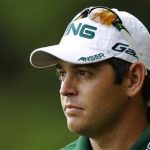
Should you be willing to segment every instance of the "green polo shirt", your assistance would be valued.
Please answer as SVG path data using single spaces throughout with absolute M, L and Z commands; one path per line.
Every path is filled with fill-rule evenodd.
M 148 126 L 140 136 L 135 143 L 130 149 L 131 150 L 150 150 L 150 123 Z M 60 150 L 92 150 L 89 140 L 89 139 L 83 136 L 80 136 L 78 139 L 65 147 Z

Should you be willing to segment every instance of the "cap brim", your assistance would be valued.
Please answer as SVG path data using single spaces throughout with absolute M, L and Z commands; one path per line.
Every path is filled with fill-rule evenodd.
M 54 46 L 45 47 L 37 49 L 32 52 L 30 56 L 30 62 L 32 65 L 33 66 L 39 68 L 43 68 L 51 66 L 56 64 L 58 60 L 59 59 L 54 56 L 56 55 L 51 54 L 50 50 L 51 51 L 53 51 L 57 49 L 58 45 L 54 45 Z
M 67 46 L 63 45 L 59 44 L 61 45 L 57 45 L 40 48 L 33 51 L 30 56 L 30 61 L 33 66 L 39 68 L 43 68 L 55 65 L 60 60 L 75 64 L 87 64 L 96 62 L 100 61 L 113 57 L 113 55 L 104 53 L 104 52 L 105 51 L 96 49 L 83 46 L 82 45 L 68 46 L 69 44 Z

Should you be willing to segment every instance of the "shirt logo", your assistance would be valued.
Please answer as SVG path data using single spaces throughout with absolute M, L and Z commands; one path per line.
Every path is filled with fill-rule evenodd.
M 78 36 L 89 39 L 93 39 L 95 36 L 95 32 L 97 29 L 98 28 L 90 25 L 86 24 L 79 23 L 76 27 L 74 23 L 70 23 L 72 24 L 69 24 L 64 34 L 64 35 L 68 35 L 72 33 L 73 33 L 74 36 L 80 35 Z

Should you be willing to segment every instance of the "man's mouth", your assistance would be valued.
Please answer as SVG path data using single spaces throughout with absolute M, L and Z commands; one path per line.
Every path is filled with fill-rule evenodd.
M 84 110 L 82 108 L 75 105 L 69 104 L 67 105 L 65 105 L 64 109 L 66 113 L 66 114 L 71 115 L 77 114 L 78 113 L 82 111 L 80 110 Z

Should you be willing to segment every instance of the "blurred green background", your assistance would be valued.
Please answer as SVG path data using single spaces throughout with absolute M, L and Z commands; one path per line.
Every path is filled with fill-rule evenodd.
M 150 5 L 150 0 L 71 0 L 0 0 L 0 150 L 57 150 L 73 140 L 78 136 L 69 132 L 66 126 L 66 121 L 61 108 L 58 91 L 59 89 L 59 83 L 53 69 L 36 69 L 31 66 L 29 62 L 30 52 L 36 48 L 50 45 L 58 43 L 69 21 L 81 10 L 85 7 L 93 5 L 104 5 L 110 7 L 114 7 L 131 12 L 140 19 L 147 27 L 150 31 L 149 7 Z

